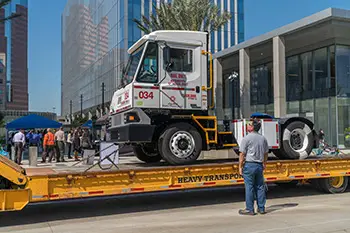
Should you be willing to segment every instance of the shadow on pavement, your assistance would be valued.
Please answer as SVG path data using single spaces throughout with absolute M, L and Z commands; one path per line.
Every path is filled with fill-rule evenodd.
M 296 203 L 287 203 L 285 204 L 273 205 L 266 208 L 266 212 L 268 213 L 272 213 L 272 212 L 288 208 L 292 208 L 297 206 L 300 204 Z
M 226 188 L 217 188 L 204 190 L 180 191 L 147 194 L 115 197 L 101 199 L 97 199 L 53 202 L 27 206 L 24 210 L 16 212 L 8 212 L 0 213 L 0 227 L 10 226 L 40 223 L 50 221 L 54 221 L 103 216 L 107 217 L 111 215 L 161 210 L 166 209 L 174 209 L 179 208 L 242 202 L 244 201 L 244 191 L 243 187 L 230 187 Z M 267 199 L 296 197 L 301 196 L 328 195 L 330 194 L 323 194 L 317 191 L 309 185 L 287 189 L 272 184 L 269 188 Z M 291 204 L 276 205 L 268 207 L 266 211 L 270 212 L 277 211 L 286 208 L 296 207 L 298 203 L 289 203 Z

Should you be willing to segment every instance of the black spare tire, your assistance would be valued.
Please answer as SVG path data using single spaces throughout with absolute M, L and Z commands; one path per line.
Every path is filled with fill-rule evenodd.
M 299 121 L 292 121 L 285 127 L 282 133 L 282 141 L 280 150 L 276 154 L 279 158 L 283 156 L 283 159 L 306 159 L 312 151 L 314 143 L 314 136 L 312 130 L 309 125 L 303 122 Z

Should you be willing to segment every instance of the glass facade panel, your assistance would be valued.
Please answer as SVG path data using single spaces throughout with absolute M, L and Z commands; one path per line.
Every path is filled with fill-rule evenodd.
M 238 14 L 238 43 L 240 43 L 244 41 L 244 0 L 237 0 Z
M 250 85 L 251 105 L 254 111 L 258 111 L 268 113 L 273 115 L 273 91 L 269 91 L 273 89 L 273 70 L 272 63 L 268 63 L 260 66 L 252 67 L 250 72 L 251 76 Z
M 299 60 L 299 56 L 294 56 L 292 57 L 288 57 L 286 60 L 286 89 L 287 101 L 291 101 L 300 100 L 301 86 L 300 69 Z
M 335 74 L 336 72 L 335 49 L 334 45 L 311 51 L 286 58 L 286 83 L 287 105 L 287 114 L 294 115 L 300 115 L 309 119 L 314 122 L 316 131 L 322 129 L 324 130 L 327 142 L 331 145 L 337 143 L 336 128 L 337 115 L 335 106 L 336 106 L 335 90 L 336 88 L 335 82 L 336 78 Z
M 314 66 L 315 86 L 314 98 L 321 98 L 327 96 L 328 96 L 328 89 L 329 87 L 328 82 L 329 78 L 328 71 L 328 49 L 326 48 L 322 48 L 317 50 L 313 53 Z
M 236 119 L 240 118 L 240 84 L 239 77 L 231 77 L 231 73 L 225 73 L 223 76 L 223 88 L 222 86 L 223 92 L 223 106 L 226 119 Z
M 337 99 L 338 121 L 338 141 L 339 147 L 344 147 L 349 148 L 350 146 L 350 85 L 350 47 L 348 46 L 336 45 L 336 63 Z
M 313 71 L 312 64 L 312 52 L 307 52 L 300 55 L 300 62 L 301 76 L 302 88 L 301 97 L 303 100 L 313 98 L 313 74 L 312 69 Z

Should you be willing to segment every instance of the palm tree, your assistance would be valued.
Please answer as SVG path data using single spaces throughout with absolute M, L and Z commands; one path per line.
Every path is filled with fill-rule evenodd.
M 10 16 L 3 18 L 0 19 L 0 23 L 3 23 L 14 18 L 21 16 L 21 14 L 15 13 L 11 14 Z M 0 0 L 0 9 L 11 3 L 11 0 Z
M 213 4 L 211 0 L 173 0 L 172 3 L 167 3 L 163 1 L 160 2 L 160 6 L 152 5 L 156 12 L 148 18 L 142 14 L 141 19 L 133 19 L 133 20 L 141 30 L 147 34 L 156 30 L 180 30 L 203 31 L 213 32 L 219 29 L 227 23 L 231 18 L 231 14 L 226 11 L 220 11 L 219 7 Z

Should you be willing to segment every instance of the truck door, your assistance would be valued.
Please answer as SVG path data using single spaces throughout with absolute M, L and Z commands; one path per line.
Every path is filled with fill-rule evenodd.
M 160 62 L 161 69 L 160 70 L 160 79 L 162 80 L 160 84 L 160 104 L 161 108 L 174 109 L 189 109 L 193 110 L 196 109 L 201 110 L 201 87 L 202 83 L 200 74 L 201 70 L 201 51 L 200 47 L 192 46 L 183 46 L 179 47 L 175 45 L 167 44 L 166 50 L 164 49 L 160 52 L 162 58 Z
M 140 63 L 139 69 L 137 73 L 136 79 L 133 85 L 134 89 L 134 106 L 141 108 L 159 108 L 159 88 L 157 84 L 159 81 L 158 73 L 159 71 L 158 46 L 155 42 L 147 42 L 146 47 L 143 58 Z

